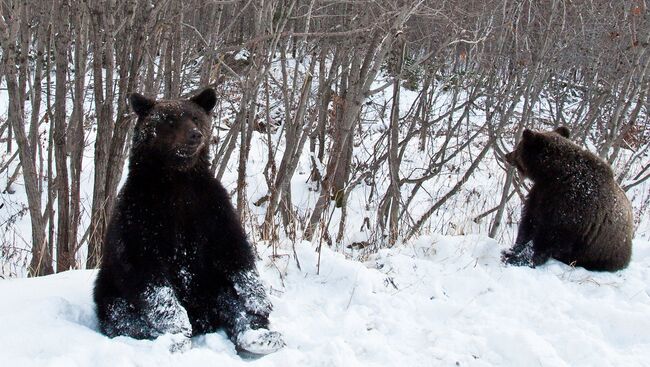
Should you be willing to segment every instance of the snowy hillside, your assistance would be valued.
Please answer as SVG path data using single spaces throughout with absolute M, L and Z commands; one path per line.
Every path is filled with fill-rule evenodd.
M 439 237 L 420 237 L 409 245 L 381 251 L 364 263 L 345 259 L 344 255 L 323 249 L 317 274 L 318 253 L 306 242 L 295 248 L 302 271 L 289 253 L 271 258 L 269 249 L 258 248 L 262 260 L 257 264 L 270 289 L 275 309 L 271 316 L 272 327 L 284 333 L 287 345 L 283 350 L 256 360 L 243 360 L 235 353 L 233 344 L 220 333 L 193 338 L 193 349 L 181 354 L 169 354 L 165 337 L 155 341 L 141 341 L 120 337 L 112 340 L 98 333 L 91 295 L 95 271 L 72 271 L 41 278 L 0 281 L 0 366 L 241 366 L 629 366 L 645 366 L 650 359 L 650 243 L 636 240 L 632 262 L 628 269 L 613 274 L 591 272 L 552 261 L 538 269 L 503 267 L 498 260 L 501 245 L 486 237 L 475 236 Z
M 66 1 L 58 2 L 9 0 L 0 7 L 0 367 L 68 366 L 317 366 L 650 366 L 650 52 L 648 1 L 320 1 Z M 189 351 L 171 354 L 166 336 L 154 341 L 104 337 L 99 331 L 92 295 L 96 269 L 102 262 L 100 252 L 119 190 L 129 174 L 128 154 L 143 141 L 170 155 L 159 165 L 182 168 L 171 161 L 186 160 L 197 140 L 210 151 L 210 174 L 223 183 L 250 242 L 256 244 L 259 270 L 274 304 L 270 327 L 282 333 L 287 347 L 258 359 L 242 359 L 223 332 L 193 338 Z M 605 160 L 633 206 L 634 246 L 630 267 L 615 273 L 591 272 L 552 260 L 538 269 L 505 267 L 499 253 L 514 243 L 531 183 L 504 159 L 528 129 L 547 131 L 563 126 L 569 130 L 571 140 Z M 135 92 L 157 99 L 195 98 L 205 86 L 216 92 L 216 106 L 199 103 L 211 115 L 211 127 L 188 116 L 140 120 L 152 133 L 142 134 L 129 95 Z M 579 192 L 583 206 L 617 213 L 603 202 L 593 178 L 589 173 Z M 199 226 L 174 234 L 181 245 L 219 230 Z M 571 177 L 581 161 L 569 154 L 550 163 L 567 168 L 559 177 Z M 544 214 L 543 218 L 592 218 L 590 210 L 569 215 L 558 206 L 559 216 Z M 170 198 L 169 209 L 190 224 L 194 217 L 185 214 Z M 144 190 L 166 184 L 152 175 Z M 163 129 L 174 129 L 174 139 L 163 139 Z

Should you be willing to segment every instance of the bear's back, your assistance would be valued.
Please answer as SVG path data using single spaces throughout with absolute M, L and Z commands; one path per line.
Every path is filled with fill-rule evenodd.
M 545 223 L 545 227 L 561 240 L 565 236 L 575 238 L 574 251 L 556 253 L 557 259 L 568 264 L 573 263 L 591 270 L 603 270 L 612 271 L 625 268 L 630 261 L 633 231 L 632 207 L 627 197 L 616 181 L 612 170 L 606 162 L 593 153 L 566 139 L 550 133 L 546 133 L 551 149 L 555 153 L 548 156 L 548 160 L 540 165 L 540 169 L 549 168 L 549 174 L 533 182 L 536 195 L 535 216 Z
M 611 182 L 600 197 L 600 202 L 593 202 L 594 211 L 591 225 L 585 236 L 585 248 L 580 265 L 588 269 L 614 271 L 627 267 L 631 258 L 632 248 L 632 239 L 634 230 L 632 206 L 624 192 L 615 182 Z

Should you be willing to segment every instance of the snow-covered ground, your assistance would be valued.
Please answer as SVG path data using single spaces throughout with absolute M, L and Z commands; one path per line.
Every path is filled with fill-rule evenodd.
M 650 242 L 636 240 L 633 259 L 628 269 L 615 273 L 598 273 L 570 267 L 554 261 L 536 269 L 505 267 L 499 263 L 499 251 L 504 247 L 485 236 L 451 236 L 422 237 L 411 243 L 380 252 L 364 263 L 346 259 L 343 254 L 323 249 L 317 273 L 318 254 L 309 242 L 295 246 L 301 271 L 289 251 L 271 259 L 271 249 L 258 248 L 262 260 L 257 264 L 270 289 L 275 308 L 271 316 L 272 327 L 284 334 L 287 346 L 279 352 L 254 360 L 241 359 L 235 352 L 233 344 L 221 333 L 196 337 L 189 352 L 171 354 L 167 349 L 167 340 L 141 341 L 123 337 L 109 339 L 98 332 L 91 293 L 95 271 L 70 271 L 47 277 L 0 281 L 0 366 L 240 366 L 606 366 L 647 366 L 650 360 Z

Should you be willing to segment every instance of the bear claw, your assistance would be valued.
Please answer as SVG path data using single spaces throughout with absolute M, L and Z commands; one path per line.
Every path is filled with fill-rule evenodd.
M 157 338 L 162 344 L 166 346 L 168 350 L 172 353 L 182 353 L 187 351 L 191 349 L 192 344 L 191 339 L 180 333 L 175 334 L 166 334 L 162 335 Z
M 259 329 L 248 329 L 238 334 L 236 341 L 237 350 L 241 353 L 254 356 L 260 356 L 272 353 L 280 349 L 286 345 L 282 338 L 282 336 L 279 332 L 261 328 Z
M 517 266 L 525 266 L 534 267 L 533 257 L 534 253 L 531 242 L 530 242 L 523 246 L 517 245 L 513 249 L 502 251 L 501 255 L 501 259 L 503 263 L 510 265 Z

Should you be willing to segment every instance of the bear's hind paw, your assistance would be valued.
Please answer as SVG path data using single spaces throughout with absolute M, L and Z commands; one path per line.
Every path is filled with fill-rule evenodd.
M 236 338 L 236 346 L 239 353 L 242 354 L 252 356 L 260 356 L 272 353 L 280 349 L 286 345 L 282 338 L 282 336 L 279 332 L 261 328 L 259 329 L 248 329 L 238 334 Z

